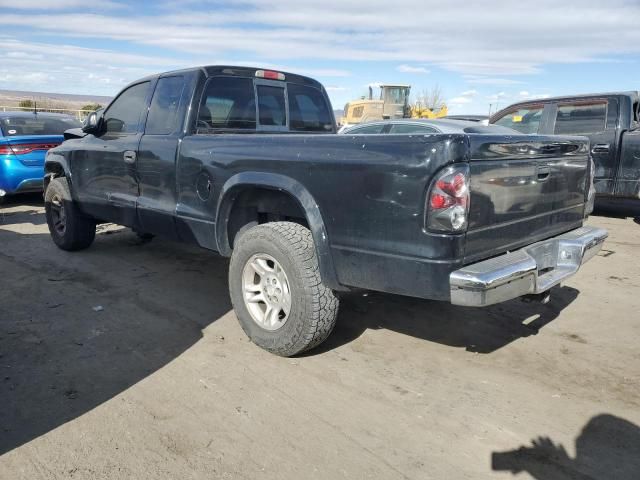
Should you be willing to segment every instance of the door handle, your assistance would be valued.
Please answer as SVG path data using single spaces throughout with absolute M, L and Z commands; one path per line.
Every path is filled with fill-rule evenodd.
M 539 165 L 537 168 L 537 177 L 539 181 L 544 181 L 549 177 L 551 169 L 548 165 Z
M 610 144 L 602 143 L 600 144 L 595 144 L 592 148 L 591 152 L 595 154 L 596 153 L 608 153 L 610 150 Z
M 123 156 L 124 162 L 128 164 L 132 164 L 136 162 L 136 152 L 134 151 L 124 151 Z

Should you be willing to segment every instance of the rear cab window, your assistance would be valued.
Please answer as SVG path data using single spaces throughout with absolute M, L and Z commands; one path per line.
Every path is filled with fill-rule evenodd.
M 258 121 L 259 126 L 264 127 L 268 130 L 279 130 L 286 129 L 287 125 L 287 111 L 285 99 L 285 90 L 284 85 L 261 84 L 256 85 L 256 90 L 258 101 Z
M 506 127 L 527 134 L 534 134 L 538 132 L 543 113 L 544 107 L 543 103 L 538 105 L 532 105 L 525 107 L 521 107 L 507 111 L 504 115 L 497 120 L 491 123 L 494 124 Z
M 208 79 L 200 102 L 196 125 L 196 134 L 220 133 L 225 131 L 239 133 L 262 132 L 317 132 L 330 133 L 335 131 L 333 118 L 328 101 L 320 88 L 288 82 L 227 76 L 215 76 Z
M 561 134 L 576 135 L 600 132 L 606 130 L 607 108 L 607 102 L 605 100 L 594 102 L 584 102 L 568 104 L 564 104 L 560 103 L 557 108 L 555 123 L 554 134 Z
M 236 130 L 256 130 L 256 107 L 252 80 L 248 78 L 222 77 L 211 77 L 207 84 L 200 105 L 196 124 L 197 133 L 212 133 L 216 131 L 229 129 Z
M 294 131 L 315 132 L 332 132 L 334 127 L 331 113 L 325 97 L 319 89 L 308 86 L 289 83 L 287 86 L 288 100 L 290 115 L 290 129 Z

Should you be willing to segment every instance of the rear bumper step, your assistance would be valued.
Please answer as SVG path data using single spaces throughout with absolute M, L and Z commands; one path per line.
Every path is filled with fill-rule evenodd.
M 538 294 L 546 291 L 577 272 L 580 266 L 597 254 L 608 234 L 605 229 L 594 227 L 582 227 L 566 233 L 522 248 L 491 259 L 472 264 L 450 273 L 451 304 L 467 306 L 487 306 L 529 294 Z

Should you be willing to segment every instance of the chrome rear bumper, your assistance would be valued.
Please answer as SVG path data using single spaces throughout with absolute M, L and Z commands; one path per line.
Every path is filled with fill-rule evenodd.
M 522 248 L 491 259 L 472 264 L 450 273 L 451 304 L 467 306 L 486 306 L 512 299 L 523 295 L 541 293 L 546 291 L 577 272 L 581 265 L 597 254 L 608 235 L 606 230 L 595 227 L 582 227 L 566 233 Z

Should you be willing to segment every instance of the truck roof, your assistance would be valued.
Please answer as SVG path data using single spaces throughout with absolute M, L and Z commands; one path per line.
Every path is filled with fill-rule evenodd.
M 575 95 L 563 96 L 550 97 L 535 99 L 529 99 L 514 103 L 502 110 L 518 105 L 521 105 L 535 103 L 547 103 L 580 99 L 598 98 L 616 96 L 625 96 L 630 97 L 636 100 L 640 97 L 640 91 L 619 91 L 617 92 L 613 92 L 591 93 Z
M 269 71 L 273 71 L 284 74 L 286 82 L 313 86 L 317 88 L 322 88 L 322 84 L 312 78 L 272 68 L 260 67 L 235 66 L 229 65 L 209 65 L 207 66 L 200 66 L 158 73 L 139 79 L 132 83 L 139 83 L 140 81 L 149 80 L 159 77 L 181 73 L 200 71 L 204 72 L 206 76 L 225 75 L 244 77 L 254 77 L 256 71 L 260 70 Z

